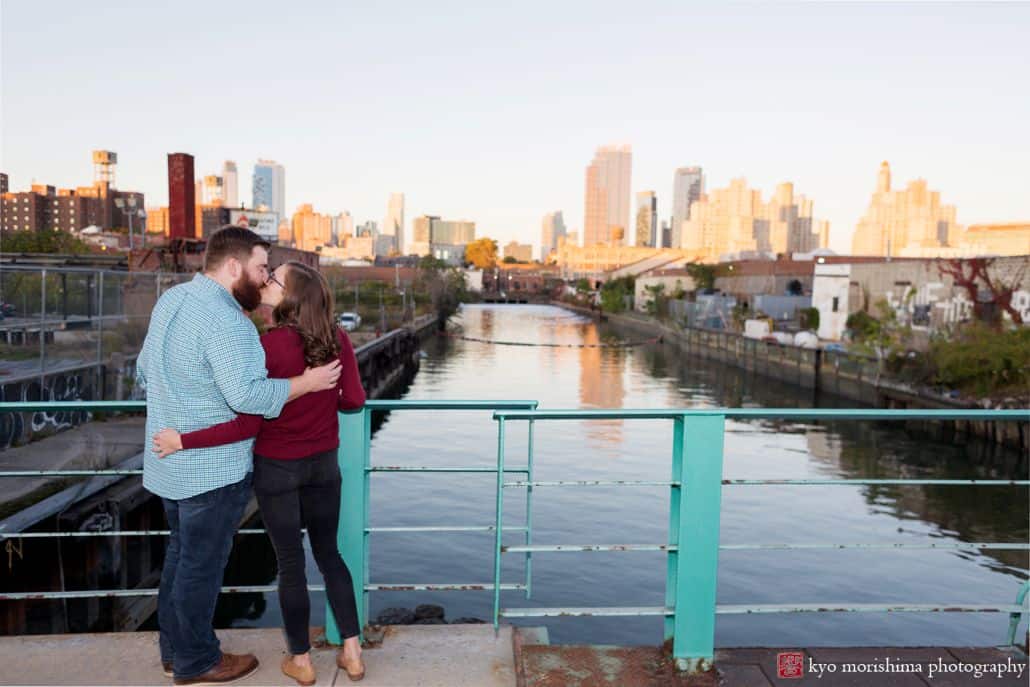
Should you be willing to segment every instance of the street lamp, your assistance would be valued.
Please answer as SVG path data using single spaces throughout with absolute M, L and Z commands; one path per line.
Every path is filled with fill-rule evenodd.
M 145 210 L 141 208 L 137 209 L 137 199 L 133 194 L 126 197 L 118 197 L 114 199 L 115 206 L 128 218 L 129 240 L 129 248 L 130 254 L 134 247 L 132 221 L 133 217 L 136 216 L 142 219 L 146 219 L 146 214 Z M 145 248 L 145 228 L 141 233 L 142 244 Z

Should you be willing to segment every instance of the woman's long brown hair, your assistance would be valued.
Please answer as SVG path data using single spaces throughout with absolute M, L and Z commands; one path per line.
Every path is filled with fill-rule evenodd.
M 313 367 L 323 365 L 338 358 L 340 350 L 334 318 L 334 300 L 325 277 L 318 271 L 302 263 L 292 261 L 287 263 L 282 301 L 274 308 L 273 315 L 277 325 L 292 327 L 302 338 L 306 365 Z

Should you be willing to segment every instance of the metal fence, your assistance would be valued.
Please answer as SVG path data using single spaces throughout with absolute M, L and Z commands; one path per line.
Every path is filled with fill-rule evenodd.
M 23 266 L 14 264 L 0 268 L 0 402 L 118 400 L 139 398 L 135 385 L 135 360 L 149 325 L 150 314 L 160 295 L 167 289 L 188 279 L 193 275 L 170 273 L 122 272 L 88 268 Z M 26 416 L 0 415 L 0 450 L 28 441 L 37 436 L 74 426 L 91 418 L 87 411 L 57 414 L 48 410 Z
M 490 591 L 493 595 L 493 623 L 496 628 L 502 619 L 562 616 L 663 616 L 665 636 L 673 642 L 673 655 L 682 670 L 694 671 L 709 668 L 713 660 L 715 617 L 721 614 L 850 612 L 991 612 L 1008 614 L 1007 642 L 1013 645 L 1022 616 L 1027 613 L 1028 581 L 1016 591 L 1014 603 L 953 604 L 944 599 L 934 604 L 914 604 L 901 600 L 888 604 L 866 604 L 834 599 L 815 604 L 716 604 L 719 550 L 815 549 L 881 549 L 1030 550 L 1026 542 L 887 543 L 883 542 L 836 542 L 719 544 L 722 489 L 786 485 L 812 487 L 899 485 L 1030 487 L 1030 480 L 915 479 L 723 479 L 723 443 L 726 419 L 869 421 L 950 420 L 1030 422 L 1030 410 L 971 410 L 921 411 L 793 409 L 537 410 L 535 401 L 369 401 L 362 410 L 340 415 L 340 465 L 343 482 L 338 539 L 339 550 L 360 586 L 355 590 L 362 627 L 367 620 L 370 591 Z M 537 421 L 666 420 L 672 423 L 673 444 L 669 481 L 608 481 L 602 480 L 536 481 L 533 430 Z M 614 552 L 660 551 L 666 554 L 665 605 L 654 607 L 501 607 L 502 592 L 532 593 L 532 557 L 573 551 Z M 670 491 L 668 538 L 665 542 L 627 543 L 533 543 L 532 491 L 542 488 L 643 487 L 667 487 Z M 453 411 L 492 410 L 497 426 L 497 457 L 493 467 L 441 466 L 382 466 L 373 464 L 371 454 L 372 415 L 376 412 L 410 410 Z M 491 524 L 456 523 L 399 528 L 376 527 L 369 522 L 370 478 L 373 473 L 491 473 L 495 475 L 495 521 Z M 388 531 L 437 533 L 474 531 L 493 532 L 494 575 L 492 581 L 429 583 L 420 580 L 374 585 L 369 580 L 369 538 L 373 533 Z M 84 410 L 91 411 L 142 410 L 144 403 L 108 402 L 104 403 L 1 403 L 0 413 Z M 118 589 L 112 590 L 46 591 L 0 594 L 0 601 L 154 595 L 157 589 Z M 139 475 L 139 470 L 0 471 L 0 477 L 48 476 L 69 477 Z M 514 423 L 528 423 L 528 446 L 525 461 L 512 466 L 507 452 L 506 431 Z M 140 531 L 4 533 L 3 537 L 123 536 L 128 537 L 167 535 L 165 530 Z M 503 527 L 505 492 L 520 489 L 526 504 L 526 519 L 521 527 Z M 501 573 L 501 558 L 514 553 L 525 560 L 523 582 L 504 582 Z M 337 644 L 341 639 L 330 608 L 326 609 L 328 640 Z M 275 591 L 274 585 L 222 588 L 223 593 Z M 503 545 L 503 532 L 523 533 L 522 545 Z M 261 534 L 263 529 L 241 530 L 242 534 Z

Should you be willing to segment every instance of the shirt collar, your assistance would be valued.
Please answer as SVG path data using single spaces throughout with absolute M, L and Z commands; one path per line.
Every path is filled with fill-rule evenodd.
M 215 298 L 219 298 L 239 311 L 243 309 L 240 305 L 228 290 L 214 280 L 202 273 L 198 272 L 194 277 L 192 282 L 199 291 Z

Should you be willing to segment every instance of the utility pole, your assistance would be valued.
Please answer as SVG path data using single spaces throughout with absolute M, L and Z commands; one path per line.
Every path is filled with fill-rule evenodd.
M 379 294 L 380 325 L 380 331 L 385 334 L 386 328 L 386 321 L 385 308 L 383 300 L 383 289 L 380 287 Z

